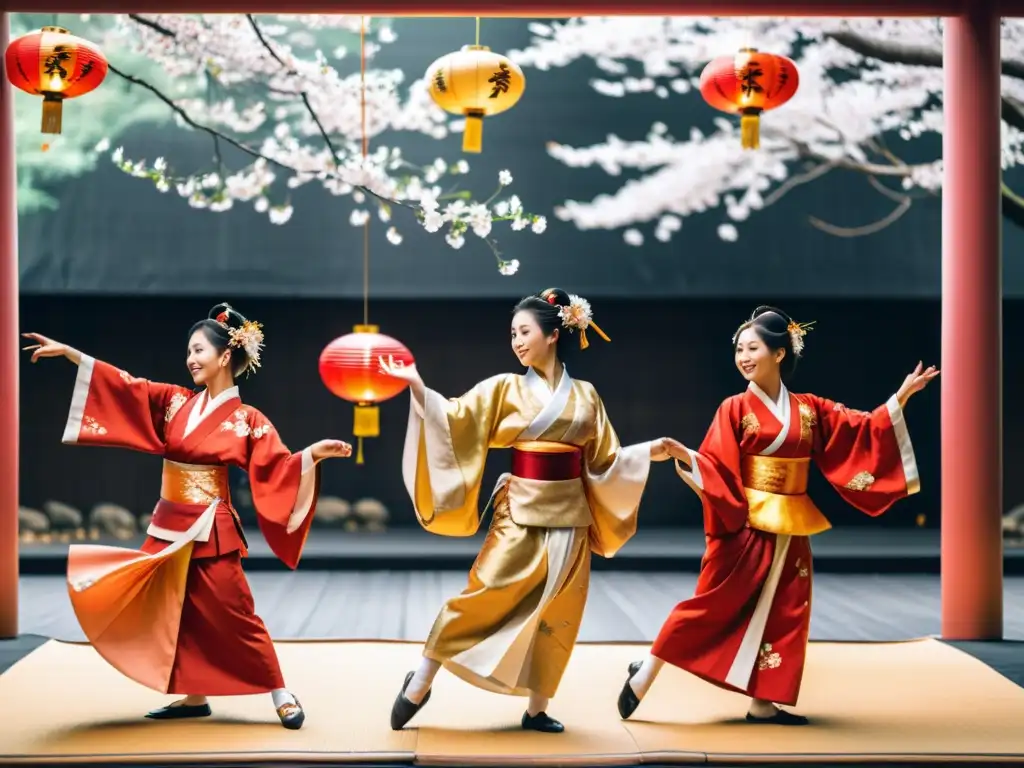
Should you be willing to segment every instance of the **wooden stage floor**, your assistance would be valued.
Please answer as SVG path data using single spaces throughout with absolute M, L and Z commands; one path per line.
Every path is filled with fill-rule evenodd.
M 147 722 L 140 714 L 172 698 L 149 691 L 121 676 L 86 645 L 47 641 L 1 675 L 0 764 L 103 765 L 383 765 L 511 768 L 666 765 L 931 764 L 1020 764 L 1024 757 L 1024 690 L 972 654 L 933 639 L 896 643 L 811 643 L 799 709 L 812 719 L 807 727 L 752 726 L 744 722 L 745 700 L 667 667 L 631 720 L 621 721 L 614 705 L 628 662 L 643 655 L 647 647 L 627 644 L 582 644 L 577 646 L 559 690 L 548 709 L 567 725 L 564 734 L 539 734 L 518 728 L 525 700 L 483 692 L 444 672 L 435 680 L 432 699 L 402 732 L 389 729 L 389 707 L 406 672 L 417 663 L 419 645 L 393 642 L 295 641 L 276 644 L 286 678 L 303 702 L 308 718 L 300 732 L 280 728 L 268 695 L 214 698 L 214 717 L 190 721 Z

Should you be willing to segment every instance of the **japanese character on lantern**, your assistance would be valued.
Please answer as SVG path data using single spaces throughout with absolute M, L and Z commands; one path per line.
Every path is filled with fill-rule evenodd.
M 327 389 L 340 398 L 355 404 L 353 433 L 358 439 L 357 464 L 363 464 L 363 438 L 378 437 L 380 427 L 379 404 L 396 396 L 407 388 L 408 382 L 382 374 L 379 369 L 379 357 L 392 357 L 408 366 L 414 364 L 415 360 L 409 349 L 400 342 L 379 332 L 377 325 L 355 325 L 352 333 L 337 338 L 325 347 L 319 358 L 319 374 Z
M 760 145 L 760 116 L 763 112 L 780 107 L 794 97 L 799 85 L 799 74 L 795 63 L 787 57 L 758 51 L 753 48 L 743 48 L 734 56 L 718 57 L 707 64 L 700 77 L 700 93 L 709 105 L 724 112 L 741 115 L 741 143 L 744 149 L 757 149 Z
M 12 85 L 30 94 L 43 96 L 41 131 L 46 134 L 60 134 L 62 130 L 62 108 L 64 100 L 78 97 L 91 92 L 103 82 L 108 72 L 108 63 L 102 52 L 93 43 L 73 35 L 62 27 L 48 26 L 38 31 L 21 36 L 10 43 L 5 54 L 6 74 Z
M 492 52 L 487 46 L 467 45 L 457 52 L 449 53 L 433 62 L 427 70 L 429 92 L 434 102 L 449 113 L 465 116 L 466 120 L 462 149 L 466 153 L 478 153 L 482 151 L 483 118 L 501 113 L 513 107 L 520 99 L 525 89 L 525 77 L 521 69 L 505 56 Z

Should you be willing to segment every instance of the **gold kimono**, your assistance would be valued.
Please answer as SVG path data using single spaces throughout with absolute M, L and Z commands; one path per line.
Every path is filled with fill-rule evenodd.
M 636 531 L 637 511 L 650 469 L 650 442 L 621 447 L 595 388 L 589 382 L 573 381 L 565 370 L 553 391 L 532 368 L 526 375 L 504 374 L 482 381 L 460 398 L 447 399 L 427 388 L 422 412 L 413 399 L 403 459 L 403 477 L 420 523 L 427 531 L 448 536 L 474 536 L 480 525 L 479 501 L 486 457 L 490 447 L 513 449 L 513 473 L 502 475 L 491 497 L 493 515 L 487 537 L 469 575 L 467 588 L 443 606 L 427 639 L 424 654 L 474 686 L 499 693 L 528 697 L 531 691 L 550 698 L 555 694 L 576 640 L 587 597 L 591 552 L 612 558 Z

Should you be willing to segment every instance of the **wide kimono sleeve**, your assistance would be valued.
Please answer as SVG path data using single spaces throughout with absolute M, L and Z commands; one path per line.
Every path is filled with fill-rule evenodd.
M 741 467 L 742 453 L 737 436 L 739 421 L 739 398 L 730 398 L 721 404 L 698 451 L 689 450 L 691 466 L 687 471 L 676 460 L 676 472 L 698 494 L 702 503 L 705 533 L 710 536 L 721 536 L 735 533 L 745 527 L 749 513 L 748 503 L 742 482 Z
M 252 410 L 249 421 L 248 449 L 249 453 L 247 467 L 249 483 L 260 529 L 272 551 L 284 564 L 293 569 L 297 567 L 312 521 L 320 487 L 320 466 L 314 459 L 310 448 L 294 454 L 287 448 L 275 429 L 262 413 Z
M 919 471 L 902 408 L 894 395 L 871 413 L 846 408 L 840 403 L 812 395 L 801 395 L 800 399 L 806 401 L 817 415 L 818 425 L 813 455 L 815 462 L 827 480 L 846 501 L 859 510 L 871 516 L 882 515 L 895 501 L 920 491 Z
M 503 374 L 483 380 L 461 397 L 448 399 L 431 389 L 426 388 L 422 412 L 412 395 L 403 456 L 403 479 L 420 525 L 429 532 L 446 536 L 472 536 L 477 532 L 480 522 L 479 499 L 485 464 L 492 437 L 498 425 L 510 378 Z
M 589 533 L 589 543 L 593 553 L 608 558 L 613 557 L 636 532 L 638 508 L 649 476 L 651 461 L 651 441 L 644 442 L 622 447 L 597 391 L 590 391 L 596 415 L 594 438 L 585 447 L 583 478 L 593 521 Z
M 83 354 L 78 368 L 62 442 L 68 444 L 126 448 L 146 453 L 161 454 L 165 453 L 165 425 L 193 394 L 183 387 L 137 378 L 109 364 Z

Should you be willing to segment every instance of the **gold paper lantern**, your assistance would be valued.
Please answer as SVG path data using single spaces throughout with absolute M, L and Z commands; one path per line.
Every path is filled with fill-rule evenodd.
M 427 71 L 430 95 L 436 104 L 448 112 L 467 117 L 462 146 L 463 152 L 478 153 L 482 151 L 483 118 L 501 113 L 513 107 L 520 99 L 525 89 L 525 77 L 521 69 L 508 58 L 480 45 L 467 45 L 457 52 L 449 53 L 436 60 Z

